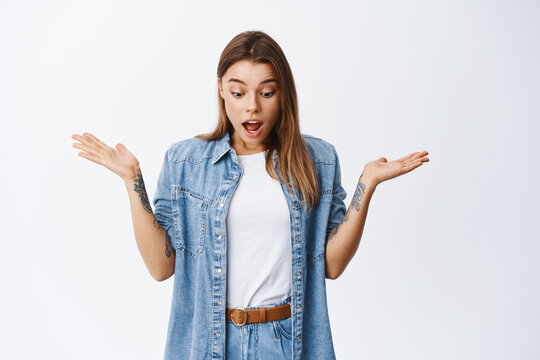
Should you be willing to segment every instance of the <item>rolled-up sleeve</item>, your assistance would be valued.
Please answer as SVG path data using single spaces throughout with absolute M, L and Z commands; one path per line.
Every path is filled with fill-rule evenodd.
M 334 154 L 336 162 L 332 195 L 332 201 L 330 209 L 329 217 L 326 236 L 326 243 L 328 240 L 328 236 L 333 229 L 341 222 L 346 212 L 346 206 L 344 201 L 347 195 L 345 190 L 341 184 L 341 171 L 340 164 L 337 152 L 334 146 L 332 144 L 332 150 Z
M 157 221 L 164 229 L 168 233 L 172 243 L 175 248 L 173 221 L 172 207 L 171 176 L 171 165 L 169 161 L 171 146 L 165 153 L 163 164 L 158 179 L 157 187 L 153 201 L 154 209 L 154 214 Z

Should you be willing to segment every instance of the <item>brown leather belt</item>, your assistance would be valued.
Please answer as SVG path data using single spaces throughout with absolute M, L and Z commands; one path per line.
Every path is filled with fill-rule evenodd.
M 262 307 L 251 309 L 238 308 L 234 309 L 227 307 L 226 310 L 226 320 L 232 320 L 237 325 L 241 326 L 247 323 L 262 323 L 268 321 L 278 320 L 290 317 L 291 315 L 291 310 L 290 303 L 272 307 Z

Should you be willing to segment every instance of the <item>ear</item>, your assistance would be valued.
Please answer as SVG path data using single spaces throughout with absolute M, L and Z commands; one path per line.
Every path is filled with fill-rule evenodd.
M 224 99 L 224 92 L 222 86 L 222 84 L 220 78 L 217 79 L 219 92 L 221 97 Z

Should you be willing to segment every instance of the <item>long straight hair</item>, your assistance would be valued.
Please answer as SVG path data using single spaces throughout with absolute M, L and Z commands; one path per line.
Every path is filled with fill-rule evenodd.
M 319 181 L 317 172 L 307 150 L 305 142 L 300 132 L 296 89 L 291 69 L 281 47 L 268 35 L 261 31 L 246 31 L 237 35 L 230 41 L 221 54 L 217 70 L 217 75 L 220 81 L 230 66 L 240 60 L 250 60 L 254 62 L 271 64 L 278 79 L 281 109 L 281 117 L 274 126 L 268 138 L 265 160 L 267 173 L 273 178 L 281 182 L 274 166 L 272 157 L 273 151 L 277 150 L 279 168 L 286 185 L 295 198 L 299 201 L 292 187 L 296 187 L 308 206 L 315 207 L 319 200 Z M 226 113 L 225 103 L 218 90 L 219 113 L 217 127 L 211 133 L 195 135 L 196 138 L 211 141 L 222 139 L 226 132 L 234 133 L 234 128 Z

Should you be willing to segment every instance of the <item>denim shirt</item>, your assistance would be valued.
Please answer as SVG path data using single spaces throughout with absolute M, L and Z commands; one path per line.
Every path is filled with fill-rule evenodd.
M 227 248 L 226 218 L 229 203 L 242 176 L 242 169 L 227 132 L 219 141 L 209 141 L 193 138 L 182 140 L 171 145 L 166 152 L 153 202 L 157 221 L 168 233 L 176 253 L 173 294 L 165 350 L 165 360 L 182 359 L 225 359 L 225 331 Z M 292 255 L 291 292 L 292 340 L 292 354 L 294 360 L 325 359 L 335 359 L 326 299 L 325 250 L 328 236 L 332 229 L 340 223 L 346 211 L 344 201 L 346 193 L 342 186 L 339 160 L 334 146 L 319 138 L 302 133 L 309 154 L 319 175 L 320 200 L 317 206 L 311 208 L 294 188 L 299 201 L 295 199 L 284 182 L 277 162 L 277 151 L 273 152 L 273 158 L 290 213 Z

